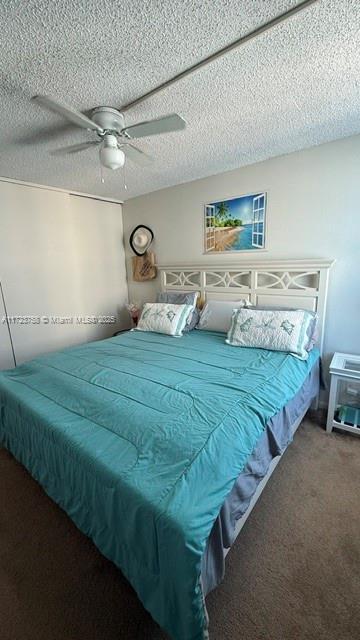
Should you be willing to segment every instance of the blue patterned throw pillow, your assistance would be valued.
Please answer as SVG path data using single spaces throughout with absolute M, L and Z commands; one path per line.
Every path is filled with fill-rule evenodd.
M 243 308 L 234 310 L 231 323 L 226 342 L 233 346 L 251 347 L 288 352 L 303 360 L 308 358 L 307 346 L 309 341 L 308 334 L 309 327 L 313 321 L 313 314 L 305 310 L 264 310 Z
M 183 305 L 163 303 L 145 303 L 141 316 L 137 326 L 135 330 L 142 331 L 147 331 L 161 333 L 178 337 L 182 336 L 187 319 L 193 308 L 191 305 Z
M 312 350 L 315 345 L 318 338 L 318 316 L 316 312 L 308 310 L 305 311 L 310 314 L 312 319 L 307 329 L 307 333 L 308 341 L 306 347 L 305 347 L 308 352 Z M 255 306 L 248 302 L 244 305 L 254 310 L 275 311 L 291 311 L 295 309 L 288 307 L 284 307 L 264 305 L 260 305 L 256 304 Z
M 200 315 L 199 311 L 196 306 L 199 295 L 200 295 L 198 291 L 194 292 L 165 291 L 164 291 L 158 293 L 157 298 L 157 302 L 164 302 L 178 305 L 183 304 L 192 305 L 193 309 L 193 312 L 189 314 L 184 330 L 185 332 L 192 330 L 196 327 L 199 321 Z

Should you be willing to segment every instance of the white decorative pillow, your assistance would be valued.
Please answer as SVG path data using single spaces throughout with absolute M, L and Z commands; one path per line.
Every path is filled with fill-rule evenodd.
M 209 300 L 205 305 L 201 313 L 197 329 L 211 331 L 215 331 L 227 333 L 230 327 L 233 310 L 245 306 L 246 302 L 245 298 L 237 301 L 225 301 Z
M 309 325 L 307 331 L 308 342 L 305 348 L 308 352 L 312 350 L 316 343 L 318 339 L 318 316 L 316 312 L 308 310 L 305 310 L 312 316 L 312 320 Z M 277 311 L 281 310 L 284 311 L 295 310 L 289 307 L 284 307 L 264 305 L 257 305 L 253 306 L 251 303 L 247 302 L 245 307 L 250 307 L 254 310 L 258 310 Z
M 184 331 L 188 331 L 193 330 L 196 326 L 199 320 L 200 315 L 198 310 L 196 306 L 200 293 L 199 291 L 193 292 L 169 291 L 163 291 L 158 293 L 156 301 L 157 302 L 176 304 L 190 304 L 193 308 L 193 312 L 188 316 L 186 324 Z
M 234 311 L 231 322 L 231 326 L 226 340 L 228 344 L 235 346 L 262 348 L 271 350 L 288 352 L 304 360 L 308 357 L 307 345 L 309 340 L 308 335 L 308 329 L 313 320 L 313 315 L 305 310 L 256 310 L 244 308 Z
M 184 304 L 183 305 L 166 303 L 145 303 L 136 330 L 156 332 L 174 336 L 181 336 L 189 315 L 193 310 L 193 306 Z

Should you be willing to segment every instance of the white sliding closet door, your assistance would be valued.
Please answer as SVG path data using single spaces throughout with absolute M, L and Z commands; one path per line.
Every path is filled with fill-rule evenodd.
M 43 319 L 39 324 L 17 323 L 11 329 L 17 365 L 46 352 L 54 351 L 76 344 L 108 337 L 121 328 L 127 328 L 129 320 L 125 307 L 127 300 L 127 288 L 122 225 L 122 209 L 120 205 L 43 189 L 0 183 L 0 272 L 6 294 L 6 305 L 9 316 L 38 316 Z M 89 322 L 89 318 L 116 316 L 116 324 Z M 86 320 L 79 323 L 78 317 Z

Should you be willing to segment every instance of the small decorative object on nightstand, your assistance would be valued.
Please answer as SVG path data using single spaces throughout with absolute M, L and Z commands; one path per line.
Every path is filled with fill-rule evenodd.
M 331 432 L 333 428 L 336 428 L 360 435 L 360 356 L 341 353 L 335 353 L 330 365 L 331 384 L 328 411 L 327 426 L 326 428 L 327 432 Z
M 130 315 L 132 321 L 133 327 L 136 327 L 138 323 L 139 318 L 141 311 L 140 305 L 137 303 L 130 303 L 125 305 Z

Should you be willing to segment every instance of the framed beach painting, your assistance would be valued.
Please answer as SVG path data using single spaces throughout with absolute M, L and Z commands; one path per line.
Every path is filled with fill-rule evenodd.
M 216 253 L 264 250 L 266 241 L 266 191 L 237 197 L 206 204 L 204 208 L 204 241 L 205 253 Z

